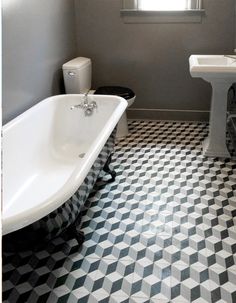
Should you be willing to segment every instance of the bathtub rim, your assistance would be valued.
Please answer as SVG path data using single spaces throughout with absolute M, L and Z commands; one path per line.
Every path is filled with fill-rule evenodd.
M 4 207 L 2 213 L 2 227 L 3 235 L 13 232 L 37 221 L 64 204 L 78 189 L 86 177 L 89 171 L 115 127 L 124 111 L 127 107 L 127 101 L 121 97 L 106 95 L 97 95 L 92 97 L 94 100 L 110 99 L 119 101 L 113 113 L 109 117 L 109 118 L 103 126 L 101 133 L 90 146 L 82 161 L 78 160 L 81 165 L 80 169 L 75 169 L 68 180 L 65 183 L 56 193 L 48 198 L 43 204 L 38 206 L 29 208 L 25 211 L 10 216 L 7 211 L 7 216 L 4 217 Z M 2 136 L 8 130 L 42 106 L 47 102 L 51 102 L 62 99 L 68 99 L 72 97 L 78 97 L 80 103 L 83 94 L 69 94 L 67 95 L 58 95 L 49 97 L 36 104 L 3 126 L 2 131 Z

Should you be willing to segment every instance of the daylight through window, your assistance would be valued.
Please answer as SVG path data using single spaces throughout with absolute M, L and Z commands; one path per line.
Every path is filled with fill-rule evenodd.
M 138 8 L 141 10 L 183 10 L 187 9 L 187 7 L 188 1 L 184 0 L 140 0 Z
M 195 10 L 200 10 L 202 5 L 202 0 L 123 0 L 123 9 L 128 9 L 140 11 L 176 11 Z

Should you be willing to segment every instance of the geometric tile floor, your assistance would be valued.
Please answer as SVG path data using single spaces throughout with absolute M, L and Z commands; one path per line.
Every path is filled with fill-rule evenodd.
M 86 236 L 83 246 L 79 249 L 75 239 L 65 239 L 60 237 L 51 242 L 44 250 L 36 252 L 28 251 L 15 254 L 3 254 L 3 302 L 56 303 L 107 303 L 143 303 L 186 302 L 203 303 L 207 302 L 230 303 L 236 302 L 236 162 L 232 160 L 208 159 L 201 156 L 201 142 L 207 134 L 207 125 L 202 123 L 146 121 L 130 121 L 130 135 L 117 143 L 112 164 L 117 173 L 116 181 L 102 188 L 98 182 L 86 203 L 92 204 L 83 218 L 82 228 Z

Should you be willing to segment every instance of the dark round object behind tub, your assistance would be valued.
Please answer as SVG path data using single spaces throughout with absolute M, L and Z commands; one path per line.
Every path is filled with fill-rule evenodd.
M 134 97 L 135 95 L 133 91 L 130 88 L 118 86 L 102 86 L 104 87 L 99 87 L 95 92 L 94 94 L 105 95 L 115 95 L 123 98 L 127 100 L 128 100 Z

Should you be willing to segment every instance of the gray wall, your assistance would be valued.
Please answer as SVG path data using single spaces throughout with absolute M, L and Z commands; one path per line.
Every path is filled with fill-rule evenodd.
M 234 26 L 235 30 L 235 36 L 234 34 L 235 39 L 234 44 L 236 50 L 236 0 L 235 1 L 235 28 Z
M 234 46 L 234 35 L 236 40 L 236 23 L 234 19 L 234 10 L 235 0 L 205 0 L 206 16 L 201 24 L 124 24 L 120 16 L 121 0 L 75 0 L 76 4 L 77 23 L 76 27 L 77 35 L 75 35 L 74 0 L 2 0 L 3 12 L 3 123 L 7 122 L 36 103 L 48 96 L 63 92 L 61 64 L 77 55 L 90 57 L 93 61 L 93 88 L 102 85 L 121 85 L 128 86 L 134 89 L 137 95 L 137 99 L 133 107 L 141 109 L 157 109 L 205 111 L 209 109 L 210 99 L 210 86 L 201 80 L 191 78 L 188 69 L 188 56 L 193 53 L 231 53 Z M 145 112 L 142 110 L 134 114 L 145 118 Z M 184 117 L 191 116 L 191 113 L 184 112 Z M 151 111 L 146 114 L 152 114 L 156 112 Z M 172 114 L 167 112 L 169 118 Z M 76 42 L 78 47 L 76 52 Z
M 78 55 L 90 57 L 93 62 L 93 88 L 103 85 L 123 85 L 134 89 L 137 95 L 137 99 L 133 107 L 137 108 L 204 111 L 209 110 L 210 100 L 210 85 L 199 79 L 192 79 L 189 74 L 188 57 L 192 54 L 214 54 L 231 53 L 234 46 L 234 10 L 235 0 L 204 0 L 206 15 L 203 19 L 202 24 L 124 24 L 120 15 L 121 0 L 76 0 Z M 145 111 L 140 111 L 137 115 L 145 118 Z M 180 118 L 187 117 L 188 113 L 183 112 Z M 148 113 L 153 115 L 153 110 Z
M 44 98 L 62 91 L 62 79 L 61 64 L 75 56 L 76 52 L 75 31 L 74 0 L 2 0 L 3 14 L 3 123 L 5 123 Z

